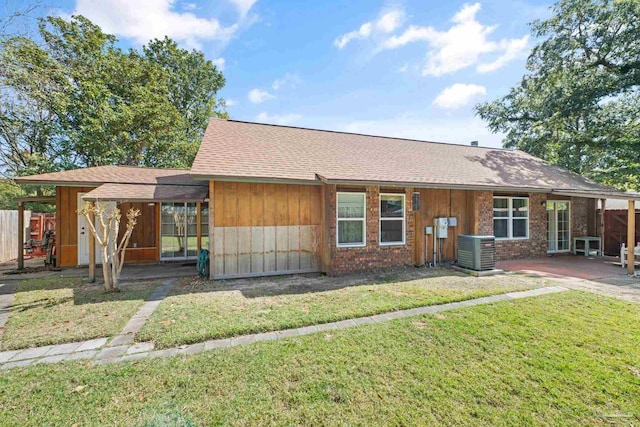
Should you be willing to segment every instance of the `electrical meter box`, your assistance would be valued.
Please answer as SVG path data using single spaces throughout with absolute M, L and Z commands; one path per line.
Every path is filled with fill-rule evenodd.
M 448 226 L 451 227 L 456 227 L 457 225 L 457 217 L 449 217 L 448 220 Z
M 440 238 L 447 238 L 448 236 L 448 228 L 449 224 L 448 222 L 448 218 L 436 218 L 436 229 L 437 237 Z

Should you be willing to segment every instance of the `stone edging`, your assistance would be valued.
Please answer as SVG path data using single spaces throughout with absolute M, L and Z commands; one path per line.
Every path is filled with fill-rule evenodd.
M 107 346 L 108 338 L 101 338 L 88 341 L 4 352 L 0 352 L 0 369 L 7 369 L 45 363 L 54 363 L 71 360 L 92 360 L 94 364 L 108 364 L 147 358 L 168 357 L 179 355 L 194 354 L 217 348 L 227 348 L 262 341 L 266 341 L 306 335 L 329 330 L 342 329 L 365 324 L 378 323 L 396 319 L 435 313 L 461 308 L 568 291 L 564 286 L 553 286 L 524 291 L 501 294 L 445 304 L 421 307 L 340 321 L 278 331 L 238 336 L 231 338 L 212 340 L 200 343 L 155 351 L 153 342 L 147 342 L 123 345 Z

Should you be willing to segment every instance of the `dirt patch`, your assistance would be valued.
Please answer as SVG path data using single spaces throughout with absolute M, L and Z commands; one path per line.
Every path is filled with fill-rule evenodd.
M 371 285 L 416 280 L 427 278 L 449 276 L 458 276 L 462 278 L 470 277 L 445 267 L 440 267 L 428 269 L 424 268 L 407 267 L 380 272 L 363 273 L 333 277 L 318 273 L 308 274 L 239 279 L 221 280 L 211 281 L 201 278 L 192 278 L 184 279 L 175 286 L 172 294 L 182 294 L 206 291 L 239 291 L 246 297 L 266 297 L 287 294 L 297 294 L 321 292 L 340 289 L 356 285 L 365 284 Z M 402 291 L 397 294 L 404 294 Z

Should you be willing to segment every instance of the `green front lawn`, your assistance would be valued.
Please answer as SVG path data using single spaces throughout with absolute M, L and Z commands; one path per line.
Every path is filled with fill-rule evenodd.
M 0 425 L 255 425 L 463 425 L 474 426 L 527 425 L 637 425 L 640 421 L 640 305 L 572 290 L 564 293 L 500 303 L 283 340 L 212 351 L 197 355 L 93 367 L 82 361 L 12 370 L 0 373 Z
M 359 276 L 331 278 L 322 276 L 312 277 L 296 276 L 265 279 L 218 282 L 186 280 L 174 287 L 171 293 L 161 304 L 137 336 L 138 341 L 155 341 L 158 348 L 164 348 L 251 333 L 285 329 L 372 315 L 396 310 L 463 300 L 484 296 L 526 289 L 547 284 L 547 280 L 516 275 L 476 278 L 442 269 L 428 272 L 409 269 L 393 275 L 363 277 Z
M 78 341 L 111 336 L 119 332 L 138 309 L 156 285 L 150 282 L 122 285 L 122 291 L 117 293 L 106 293 L 101 285 L 82 283 L 80 278 L 40 278 L 20 281 L 7 324 L 0 340 L 0 348 L 4 350 L 24 348 Z

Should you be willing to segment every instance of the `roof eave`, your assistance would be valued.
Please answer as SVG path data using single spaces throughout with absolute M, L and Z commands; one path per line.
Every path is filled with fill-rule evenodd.
M 551 194 L 563 196 L 583 197 L 587 198 L 602 199 L 618 199 L 640 201 L 640 194 L 636 195 L 631 195 L 628 193 L 620 192 L 613 190 L 609 192 L 608 191 L 600 190 L 589 191 L 577 190 L 556 189 L 551 191 Z
M 316 180 L 297 179 L 287 178 L 261 177 L 259 176 L 240 176 L 220 175 L 202 174 L 192 173 L 191 175 L 194 180 L 201 181 L 210 181 L 233 182 L 260 183 L 287 184 L 312 185 L 321 185 L 321 181 Z

